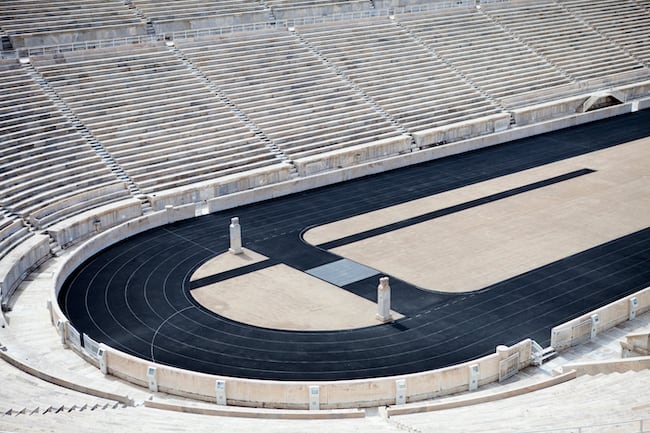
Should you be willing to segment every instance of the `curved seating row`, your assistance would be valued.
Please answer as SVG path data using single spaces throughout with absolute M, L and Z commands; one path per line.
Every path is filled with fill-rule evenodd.
M 643 64 L 622 50 L 616 44 L 556 3 L 547 1 L 523 2 L 511 5 L 487 4 L 481 8 L 487 15 L 530 46 L 573 79 L 584 81 L 619 74 L 630 74 L 644 69 Z
M 15 247 L 22 243 L 22 242 L 33 234 L 21 219 L 0 213 L 0 259 Z
M 6 361 L 9 357 L 3 354 L 0 358 L 0 375 L 3 379 L 2 397 L 0 401 L 0 426 L 2 426 L 5 416 L 16 416 L 21 415 L 26 417 L 42 415 L 48 413 L 69 412 L 75 410 L 83 411 L 117 407 L 117 401 L 110 399 L 111 395 L 106 392 L 104 397 L 96 397 L 85 392 L 83 386 L 78 386 L 77 390 L 69 389 L 54 383 L 56 378 L 43 376 L 41 372 L 26 365 L 17 363 L 13 365 Z M 120 406 L 124 406 L 124 402 Z
M 399 17 L 399 22 L 434 49 L 437 54 L 452 65 L 485 92 L 509 108 L 514 108 L 506 99 L 516 96 L 520 98 L 524 95 L 529 96 L 518 104 L 528 106 L 532 102 L 562 96 L 564 88 L 575 93 L 580 87 L 570 78 L 545 59 L 538 55 L 528 46 L 494 23 L 477 9 L 453 9 L 445 12 L 427 12 Z
M 16 61 L 0 61 L 0 91 L 4 96 L 0 104 L 1 133 L 3 138 L 0 145 L 0 205 L 6 210 L 42 227 L 81 212 L 100 203 L 104 204 L 128 196 L 122 184 L 66 117 Z M 86 206 L 70 207 L 68 200 L 83 193 L 93 197 L 93 201 Z M 105 191 L 105 187 L 111 187 L 111 191 Z
M 425 47 L 412 38 L 406 30 L 387 19 L 369 19 L 356 22 L 354 26 L 343 23 L 327 25 L 301 27 L 296 30 L 300 35 L 378 104 L 385 111 L 410 132 L 414 132 L 482 117 L 502 111 Z
M 245 23 L 266 22 L 269 17 L 269 13 L 260 1 L 224 0 L 209 2 L 198 0 L 185 0 L 181 1 L 167 0 L 162 1 L 152 0 L 132 0 L 132 5 L 150 20 L 157 33 L 171 32 L 181 30 L 200 28 L 212 28 Z
M 125 6 L 124 1 L 114 0 L 49 0 L 45 1 L 25 0 L 6 0 L 0 7 L 0 28 L 8 34 L 16 47 L 46 45 L 76 42 L 80 40 L 93 40 L 146 34 L 145 22 Z
M 33 58 L 34 65 L 62 99 L 139 188 L 144 193 L 172 188 L 277 163 L 278 159 L 206 84 L 202 81 L 180 60 L 175 57 L 163 43 L 118 49 L 109 49 Z
M 394 9 L 414 7 L 420 6 L 424 4 L 428 5 L 432 5 L 434 3 L 450 3 L 443 0 L 431 1 L 426 3 L 419 0 L 375 0 L 373 1 L 375 8 L 380 9 Z M 456 0 L 455 4 L 462 4 L 464 0 Z
M 636 3 L 645 9 L 650 11 L 650 0 L 635 0 Z
M 213 16 L 221 16 L 242 14 L 261 10 L 265 9 L 260 2 L 254 2 L 238 0 L 222 0 L 215 2 L 208 2 L 197 0 L 172 1 L 138 0 L 132 0 L 132 4 L 139 9 L 149 18 L 153 20 L 164 19 L 168 20 L 173 19 Z
M 650 64 L 650 47 L 647 42 L 650 38 L 650 12 L 634 2 L 619 2 L 612 0 L 604 0 L 597 3 L 587 0 L 560 0 L 560 5 L 617 44 L 646 64 Z
M 325 16 L 355 12 L 365 12 L 369 11 L 372 5 L 370 1 L 366 0 L 268 0 L 265 2 L 270 8 L 275 18 L 280 19 L 289 19 L 316 16 Z
M 327 67 L 289 31 L 270 31 L 251 35 L 232 35 L 209 40 L 189 41 L 178 41 L 178 46 L 209 79 L 217 84 L 236 105 L 290 158 L 294 159 L 360 144 L 371 143 L 385 138 L 396 137 L 402 133 L 384 117 L 383 117 L 348 84 Z

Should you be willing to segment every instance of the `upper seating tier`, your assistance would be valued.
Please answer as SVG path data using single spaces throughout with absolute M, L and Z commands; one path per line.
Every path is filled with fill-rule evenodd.
M 641 62 L 622 50 L 619 46 L 567 10 L 560 4 L 552 2 L 533 2 L 524 1 L 514 4 L 484 4 L 482 9 L 487 15 L 534 49 L 538 53 L 574 79 L 583 81 L 620 74 L 628 74 L 635 71 L 642 75 L 647 75 L 648 71 Z
M 290 158 L 294 159 L 401 135 L 400 131 L 372 107 L 362 96 L 330 69 L 293 34 L 285 31 L 268 31 L 254 34 L 236 34 L 200 40 L 178 40 L 177 44 L 184 54 L 211 80 L 216 83 L 233 102 Z
M 431 0 L 427 1 L 421 0 L 375 0 L 373 1 L 375 8 L 380 9 L 416 9 L 419 7 L 434 7 L 437 5 L 444 6 L 454 4 L 458 6 L 465 4 L 469 4 L 468 0 L 455 0 L 453 3 L 448 0 Z
M 268 11 L 260 1 L 235 0 L 220 0 L 216 1 L 194 0 L 132 0 L 132 5 L 151 21 L 157 33 L 161 33 L 192 29 L 209 28 L 214 28 L 247 23 L 266 22 L 269 17 Z
M 44 1 L 24 0 L 5 0 L 0 7 L 0 28 L 9 35 L 14 47 L 23 47 L 62 44 L 87 40 L 108 39 L 127 36 L 146 35 L 146 26 L 144 21 L 137 16 L 135 12 L 127 7 L 123 1 L 115 0 L 48 0 Z
M 410 132 L 415 132 L 499 113 L 501 110 L 427 48 L 414 39 L 406 29 L 387 19 L 358 20 L 353 27 L 343 23 L 326 25 L 298 27 L 297 32 L 327 60 L 340 70 L 383 109 Z
M 494 23 L 477 9 L 454 8 L 447 11 L 424 12 L 416 14 L 399 16 L 398 21 L 433 49 L 440 57 L 453 66 L 482 90 L 503 103 L 506 98 L 528 94 L 527 104 L 548 98 L 557 98 L 562 95 L 560 88 L 571 89 L 574 93 L 580 90 L 578 85 L 569 86 L 573 81 L 544 58 L 538 55 L 525 44 L 518 40 Z
M 633 2 L 625 2 L 614 0 L 603 0 L 596 2 L 588 0 L 560 0 L 560 5 L 614 42 L 645 63 L 646 67 L 650 65 L 650 26 L 650 11 Z
M 369 12 L 373 4 L 368 0 L 267 0 L 265 3 L 270 7 L 275 18 L 280 19 L 289 19 L 320 16 L 328 16 L 340 14 L 346 14 L 358 12 Z

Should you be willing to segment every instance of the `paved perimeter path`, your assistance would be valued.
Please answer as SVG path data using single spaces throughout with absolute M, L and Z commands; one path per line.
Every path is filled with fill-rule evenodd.
M 218 316 L 203 307 L 189 294 L 191 290 L 281 263 L 322 278 L 364 298 L 374 300 L 379 272 L 326 251 L 368 238 L 372 233 L 358 233 L 314 247 L 301 240 L 306 229 L 365 213 L 604 149 L 650 135 L 650 111 L 646 111 L 518 141 L 496 147 L 402 169 L 178 223 L 135 236 L 97 255 L 78 270 L 62 290 L 60 303 L 76 328 L 95 339 L 131 354 L 166 364 L 209 373 L 252 378 L 298 380 L 328 380 L 361 378 L 409 373 L 447 366 L 492 353 L 498 344 L 512 344 L 529 337 L 548 345 L 550 327 L 650 285 L 650 226 L 638 231 L 473 292 L 452 294 L 425 290 L 391 276 L 394 309 L 406 316 L 394 323 L 351 330 L 308 332 L 267 329 L 240 323 Z M 191 276 L 202 264 L 227 250 L 229 217 L 237 215 L 243 225 L 244 246 L 268 258 L 247 266 L 193 280 Z M 444 210 L 445 216 L 469 206 L 477 206 L 594 174 L 588 166 Z M 414 221 L 398 221 L 391 227 L 382 226 L 375 235 L 398 229 Z M 410 252 L 392 251 L 396 256 Z M 638 158 L 649 158 L 647 152 Z M 430 219 L 442 215 L 426 215 Z

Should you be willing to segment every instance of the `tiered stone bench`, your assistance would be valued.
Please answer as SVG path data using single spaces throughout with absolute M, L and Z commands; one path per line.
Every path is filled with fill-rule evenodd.
M 241 120 L 191 70 L 172 54 L 163 43 L 118 49 L 98 50 L 37 57 L 32 60 L 39 71 L 50 83 L 61 97 L 143 193 L 151 193 L 275 164 L 279 161 Z
M 450 63 L 480 88 L 503 104 L 506 98 L 518 96 L 521 104 L 530 104 L 550 97 L 558 98 L 564 93 L 576 93 L 580 87 L 550 63 L 495 24 L 488 18 L 475 9 L 455 8 L 448 11 L 439 11 L 398 16 L 398 21 L 434 49 L 436 53 Z
M 435 0 L 427 2 L 420 0 L 374 0 L 374 4 L 376 9 L 395 9 L 415 7 L 423 5 L 427 3 L 431 4 L 435 2 L 442 3 L 453 3 L 448 1 L 440 0 Z M 457 0 L 452 2 L 459 5 L 464 1 Z
M 502 111 L 469 84 L 425 47 L 420 45 L 404 30 L 385 18 L 356 21 L 354 26 L 344 23 L 316 26 L 306 26 L 297 28 L 298 33 L 339 69 L 384 110 L 411 133 L 447 126 L 461 122 L 477 120 Z M 437 144 L 424 141 L 418 145 Z
M 199 68 L 226 93 L 227 97 L 241 109 L 283 153 L 293 160 L 312 157 L 322 160 L 327 152 L 348 150 L 355 146 L 372 146 L 377 142 L 383 153 L 395 154 L 410 150 L 410 138 L 404 135 L 348 84 L 327 67 L 291 33 L 286 31 L 269 31 L 192 41 L 188 40 L 177 41 L 178 46 L 191 60 Z M 357 157 L 361 160 L 374 159 L 375 154 Z M 350 165 L 355 161 L 343 162 L 337 164 Z M 356 148 L 354 154 L 365 153 Z M 388 148 L 382 140 L 389 140 Z
M 650 11 L 650 0 L 635 0 L 636 3 L 641 6 L 645 9 L 649 11 Z
M 371 4 L 370 0 L 274 0 L 270 0 L 265 2 L 272 10 L 274 16 L 278 19 L 288 19 L 320 16 L 326 16 L 356 12 L 366 12 L 370 10 Z
M 130 196 L 125 183 L 116 183 L 114 184 L 109 184 L 103 187 L 97 188 L 87 192 L 83 192 L 49 205 L 41 207 L 30 215 L 29 220 L 35 227 L 45 227 L 81 212 L 93 209 L 107 204 L 111 205 Z
M 30 221 L 40 228 L 84 211 L 95 206 L 110 203 L 129 196 L 122 184 L 69 121 L 46 96 L 41 89 L 19 65 L 17 61 L 2 61 L 0 65 L 0 91 L 4 95 L 0 105 L 0 133 L 3 137 L 0 147 L 0 163 L 3 168 L 0 178 L 0 203 L 5 209 Z M 79 194 L 92 197 L 92 201 L 84 203 Z
M 224 0 L 208 2 L 201 0 L 186 0 L 182 2 L 171 0 L 133 0 L 132 4 L 144 14 L 152 23 L 157 33 L 161 33 L 192 29 L 222 27 L 236 24 L 264 22 L 268 20 L 269 13 L 259 1 L 234 0 Z
M 650 374 L 648 370 L 639 372 L 630 371 L 623 373 L 616 373 L 581 376 L 573 380 L 527 394 L 493 402 L 438 411 L 430 414 L 423 413 L 390 417 L 400 425 L 411 427 L 411 431 L 430 433 L 438 431 L 439 426 L 444 425 L 445 432 L 456 433 L 471 431 L 512 432 L 553 431 L 604 431 L 610 432 L 625 431 L 638 431 L 639 424 L 638 419 L 645 416 L 639 410 L 647 402 L 645 389 L 650 383 Z M 581 430 L 575 426 L 586 426 Z
M 493 19 L 533 48 L 556 66 L 573 78 L 585 82 L 586 87 L 596 84 L 634 81 L 640 76 L 647 76 L 648 72 L 641 63 L 623 51 L 615 44 L 567 11 L 559 4 L 547 2 L 532 2 L 522 1 L 515 3 L 482 5 L 482 9 Z
M 635 357 L 642 356 L 646 357 L 650 356 L 650 330 L 644 330 L 646 331 L 637 332 L 626 335 L 620 342 L 623 357 Z
M 0 303 L 3 311 L 8 308 L 12 296 L 20 282 L 33 270 L 49 257 L 50 253 L 50 240 L 49 236 L 41 234 L 37 234 L 28 237 L 8 252 L 0 261 Z
M 14 47 L 31 47 L 45 45 L 53 45 L 92 40 L 118 38 L 127 36 L 146 35 L 145 23 L 131 10 L 126 7 L 123 1 L 117 0 L 48 0 L 44 1 L 30 0 L 6 0 L 0 8 L 0 27 L 9 35 Z
M 76 384 L 77 390 L 68 389 L 53 382 L 64 382 L 45 374 L 31 367 L 13 360 L 9 354 L 0 352 L 0 375 L 3 379 L 3 386 L 2 399 L 0 399 L 0 416 L 10 416 L 16 417 L 20 415 L 26 417 L 42 415 L 49 413 L 70 412 L 76 410 L 81 411 L 85 410 L 90 411 L 101 409 L 115 408 L 119 403 L 122 407 L 125 403 L 110 399 L 111 394 L 107 392 L 102 393 L 104 397 L 95 397 L 86 393 L 87 389 L 80 384 Z M 3 418 L 0 423 L 6 420 Z
M 647 67 L 650 62 L 650 47 L 648 43 L 650 39 L 650 12 L 634 2 L 620 2 L 612 0 L 604 0 L 596 3 L 588 0 L 560 0 L 559 3 L 580 19 L 584 21 L 611 40 L 645 63 Z
M 23 241 L 32 235 L 32 234 L 22 220 L 17 218 L 0 214 L 0 259 L 15 247 L 19 245 Z

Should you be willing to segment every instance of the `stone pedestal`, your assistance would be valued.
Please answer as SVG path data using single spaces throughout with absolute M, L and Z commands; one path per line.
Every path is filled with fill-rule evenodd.
M 234 216 L 231 220 L 231 223 L 229 227 L 230 235 L 230 245 L 229 252 L 233 254 L 239 254 L 243 253 L 242 245 L 241 232 L 241 228 L 239 224 L 239 218 Z
M 320 387 L 318 386 L 309 386 L 309 410 L 314 411 L 320 410 Z
M 396 394 L 395 405 L 401 405 L 406 404 L 407 398 L 407 384 L 405 379 L 399 379 L 395 381 L 396 389 Z
M 216 404 L 218 405 L 225 406 L 227 405 L 226 386 L 226 382 L 223 380 L 216 380 L 215 384 Z
M 393 320 L 390 310 L 391 290 L 388 277 L 380 277 L 380 283 L 377 289 L 378 297 L 378 311 L 376 317 L 378 320 L 385 323 Z
M 469 385 L 468 390 L 470 391 L 474 391 L 478 389 L 480 376 L 480 365 L 478 364 L 471 364 L 469 367 Z

